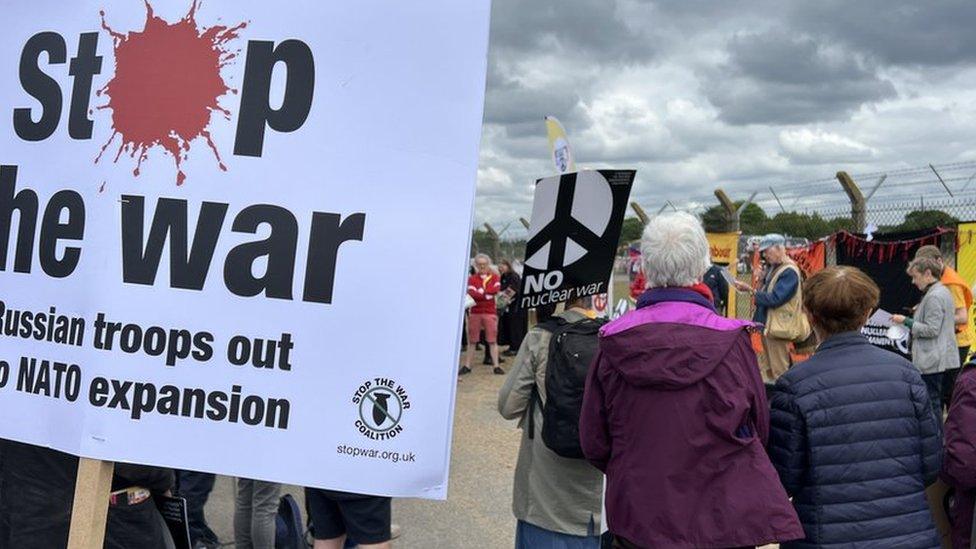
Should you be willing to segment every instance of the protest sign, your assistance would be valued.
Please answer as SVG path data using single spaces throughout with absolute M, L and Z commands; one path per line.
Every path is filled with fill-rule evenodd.
M 844 232 L 837 234 L 835 248 L 836 264 L 856 267 L 869 276 L 881 289 L 879 308 L 891 314 L 911 315 L 914 307 L 921 301 L 922 292 L 912 284 L 911 279 L 906 273 L 907 265 L 922 245 L 940 245 L 945 230 L 922 230 L 912 232 L 875 234 L 870 242 L 865 237 Z M 889 322 L 875 323 L 869 319 L 860 332 L 875 345 L 898 354 L 911 360 L 910 340 L 888 338 Z
M 959 274 L 971 287 L 976 288 L 976 222 L 959 223 L 957 230 L 957 244 L 956 269 Z M 976 342 L 976 305 L 969 312 L 969 329 L 970 340 Z
M 526 252 L 520 306 L 530 308 L 607 292 L 607 286 L 611 272 L 627 203 L 636 172 L 632 170 L 586 170 L 538 180 L 536 186 Z
M 553 116 L 546 116 L 545 120 L 547 131 L 547 136 L 553 161 L 559 173 L 563 173 L 576 171 L 575 158 L 568 140 L 565 130 L 559 120 Z
M 4 291 L 0 305 L 0 437 L 58 449 L 89 458 L 164 466 L 348 491 L 399 496 L 445 498 L 462 302 L 481 129 L 489 14 L 489 0 L 396 2 L 291 2 L 286 9 L 274 2 L 64 2 L 40 0 L 4 8 L 9 29 L 0 38 L 0 278 Z M 425 293 L 422 322 L 412 298 L 420 288 Z

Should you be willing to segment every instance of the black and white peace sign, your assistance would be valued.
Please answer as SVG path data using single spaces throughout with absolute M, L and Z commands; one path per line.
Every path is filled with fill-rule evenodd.
M 536 187 L 526 253 L 526 265 L 539 270 L 547 270 L 564 268 L 583 258 L 590 250 L 598 248 L 612 216 L 614 205 L 613 195 L 609 183 L 598 171 L 584 171 L 541 180 Z

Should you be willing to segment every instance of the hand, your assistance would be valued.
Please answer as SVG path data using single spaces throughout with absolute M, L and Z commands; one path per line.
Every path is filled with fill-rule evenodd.
M 903 315 L 895 314 L 891 316 L 891 322 L 895 324 L 904 324 L 906 317 Z
M 752 289 L 750 285 L 744 282 L 736 280 L 734 284 L 735 284 L 736 289 L 743 292 L 750 292 Z

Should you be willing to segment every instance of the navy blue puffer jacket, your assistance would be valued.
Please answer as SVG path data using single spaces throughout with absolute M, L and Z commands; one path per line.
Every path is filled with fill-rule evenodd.
M 771 401 L 770 456 L 803 524 L 806 539 L 782 545 L 786 548 L 842 547 L 939 548 L 940 543 L 923 490 L 936 480 L 942 461 L 941 437 L 921 376 L 910 362 L 888 351 L 872 346 L 860 333 L 850 332 L 829 337 L 809 360 L 794 367 L 777 381 Z

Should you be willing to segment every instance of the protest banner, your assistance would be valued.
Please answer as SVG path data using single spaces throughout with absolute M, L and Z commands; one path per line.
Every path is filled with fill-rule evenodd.
M 959 223 L 957 230 L 958 248 L 956 259 L 956 270 L 965 281 L 972 287 L 976 286 L 976 222 Z M 976 305 L 969 313 L 969 331 L 971 340 L 976 341 Z
M 887 317 L 879 315 L 866 323 L 860 332 L 874 345 L 896 353 L 911 360 L 910 340 L 889 337 L 890 322 L 876 322 L 880 319 L 889 318 L 891 314 L 912 315 L 912 309 L 921 301 L 922 292 L 912 284 L 911 279 L 906 273 L 907 266 L 920 247 L 926 245 L 940 245 L 947 232 L 941 229 L 932 229 L 907 232 L 874 234 L 872 240 L 867 240 L 864 236 L 841 231 L 835 238 L 835 247 L 836 264 L 856 267 L 869 276 L 881 289 L 879 308 L 888 313 Z
M 606 293 L 629 195 L 635 176 L 635 170 L 586 170 L 537 180 L 523 272 L 520 306 L 530 308 L 563 302 L 576 298 Z
M 5 7 L 8 30 L 0 38 L 0 267 L 4 293 L 0 302 L 0 437 L 52 448 L 98 460 L 131 462 L 348 491 L 396 496 L 445 498 L 462 305 L 483 107 L 489 12 L 489 0 L 356 3 L 299 1 L 288 4 L 219 1 L 70 3 L 42 0 Z M 411 295 L 423 291 L 423 321 L 409 321 L 419 312 Z

